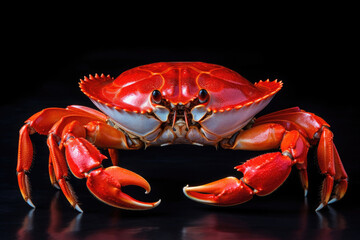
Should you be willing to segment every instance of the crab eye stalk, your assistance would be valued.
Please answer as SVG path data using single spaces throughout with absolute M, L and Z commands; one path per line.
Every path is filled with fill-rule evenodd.
M 161 92 L 158 90 L 154 90 L 152 93 L 152 102 L 156 104 L 160 104 L 162 99 Z
M 204 103 L 208 101 L 209 97 L 209 96 L 208 92 L 204 89 L 202 89 L 199 91 L 198 98 L 200 102 L 200 103 Z

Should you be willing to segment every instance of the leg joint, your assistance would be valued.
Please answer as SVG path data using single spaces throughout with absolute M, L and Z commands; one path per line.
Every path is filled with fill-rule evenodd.
M 283 156 L 287 156 L 289 158 L 293 161 L 294 161 L 294 158 L 292 154 L 287 150 L 283 151 L 282 154 Z

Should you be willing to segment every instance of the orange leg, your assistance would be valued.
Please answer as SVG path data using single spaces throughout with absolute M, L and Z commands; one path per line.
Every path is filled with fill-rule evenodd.
M 33 155 L 33 147 L 29 136 L 33 131 L 29 125 L 30 124 L 26 124 L 21 128 L 20 132 L 19 141 L 18 157 L 17 170 L 17 176 L 18 180 L 19 188 L 24 199 L 29 205 L 35 208 L 35 205 L 32 203 L 31 198 L 30 185 L 28 177 L 26 174 L 29 170 L 31 166 Z
M 50 181 L 53 186 L 58 189 L 60 189 L 60 187 L 57 182 L 54 170 L 53 161 L 50 153 L 49 155 L 49 162 L 48 166 L 49 174 Z
M 54 134 L 50 134 L 48 138 L 48 145 L 52 162 L 56 181 L 60 187 L 60 188 L 71 205 L 76 209 L 81 212 L 82 212 L 81 208 L 80 208 L 76 197 L 70 185 L 66 180 L 67 177 L 69 177 L 68 169 L 66 163 L 63 152 L 59 149 L 57 142 L 56 137 Z
M 153 203 L 144 203 L 132 198 L 121 191 L 121 186 L 132 185 L 136 185 L 142 187 L 149 193 L 150 187 L 146 180 L 134 173 L 125 169 L 119 167 L 103 168 L 101 162 L 105 158 L 94 145 L 101 147 L 108 148 L 112 158 L 113 163 L 117 163 L 117 153 L 115 149 L 137 149 L 143 147 L 142 142 L 135 139 L 126 138 L 125 134 L 106 124 L 106 116 L 95 110 L 81 106 L 70 106 L 66 109 L 56 108 L 51 108 L 45 109 L 35 114 L 27 120 L 25 125 L 20 130 L 17 171 L 19 187 L 23 197 L 30 206 L 35 207 L 31 200 L 30 187 L 29 180 L 26 173 L 30 168 L 33 156 L 33 147 L 29 135 L 36 132 L 40 134 L 48 135 L 47 143 L 50 151 L 49 160 L 49 173 L 51 182 L 55 187 L 60 188 L 71 205 L 80 212 L 82 211 L 80 207 L 75 194 L 67 180 L 69 176 L 68 166 L 73 174 L 79 178 L 88 178 L 87 184 L 90 191 L 101 200 L 109 204 L 120 208 L 133 209 L 149 209 L 158 205 L 160 201 Z
M 335 145 L 334 146 L 334 150 L 335 172 L 335 176 L 334 181 L 335 179 L 335 185 L 333 189 L 333 196 L 328 203 L 329 204 L 330 204 L 339 200 L 343 198 L 347 190 L 348 182 L 348 176 L 345 170 L 341 161 Z
M 331 127 L 328 123 L 318 116 L 315 115 L 315 114 L 304 111 L 297 107 L 293 107 L 295 108 L 291 108 L 279 111 L 266 115 L 262 116 L 255 120 L 254 126 L 260 125 L 266 123 L 277 123 L 282 125 L 288 130 L 297 130 L 305 137 L 310 140 L 313 140 L 314 137 L 323 126 Z
M 96 116 L 93 114 L 87 114 L 83 111 L 81 112 L 75 108 L 72 110 L 68 109 L 56 108 L 47 108 L 35 114 L 25 121 L 26 124 L 20 129 L 19 138 L 18 154 L 17 165 L 17 175 L 19 187 L 21 193 L 24 199 L 30 206 L 35 207 L 31 199 L 31 192 L 30 187 L 29 178 L 27 174 L 31 166 L 33 158 L 33 148 L 31 140 L 30 135 L 36 132 L 43 135 L 47 135 L 53 126 L 58 122 L 65 117 L 70 116 L 85 116 L 92 117 L 95 119 L 99 119 L 100 113 Z M 49 157 L 49 169 L 50 179 L 55 187 L 54 179 L 53 166 L 51 157 Z
M 317 153 L 319 165 L 321 173 L 325 175 L 325 180 L 324 178 L 321 194 L 321 203 L 317 209 L 320 210 L 330 202 L 331 203 L 341 199 L 344 196 L 347 189 L 347 179 L 348 177 L 344 169 L 337 151 L 335 146 L 333 142 L 333 135 L 331 131 L 325 126 L 322 131 L 318 147 Z M 331 194 L 334 188 L 334 197 L 330 200 Z M 333 189 L 334 181 L 336 179 L 337 183 Z

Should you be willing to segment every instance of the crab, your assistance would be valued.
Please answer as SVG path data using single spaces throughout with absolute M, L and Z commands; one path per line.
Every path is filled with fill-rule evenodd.
M 47 136 L 47 143 L 49 150 L 49 174 L 52 185 L 61 190 L 71 205 L 77 210 L 82 212 L 77 198 L 68 181 L 71 172 L 76 178 L 85 178 L 88 189 L 97 198 L 107 204 L 119 208 L 133 210 L 144 210 L 151 209 L 159 205 L 161 200 L 154 202 L 143 202 L 132 197 L 122 191 L 122 186 L 133 185 L 145 188 L 147 194 L 150 190 L 150 185 L 143 177 L 131 171 L 118 166 L 118 150 L 134 150 L 154 146 L 163 146 L 174 144 L 210 145 L 226 149 L 241 150 L 276 150 L 255 157 L 234 168 L 242 173 L 242 178 L 228 177 L 200 186 L 184 186 L 183 191 L 188 198 L 201 203 L 219 206 L 231 206 L 243 203 L 252 199 L 254 195 L 265 196 L 277 189 L 288 177 L 294 164 L 298 170 L 306 197 L 308 190 L 307 157 L 308 149 L 312 146 L 317 146 L 317 162 L 324 177 L 320 203 L 316 210 L 318 211 L 327 205 L 343 198 L 348 186 L 347 175 L 333 141 L 333 134 L 328 123 L 318 116 L 295 107 L 282 110 L 256 118 L 254 116 L 266 106 L 283 85 L 281 81 L 260 81 L 253 84 L 234 71 L 219 65 L 199 62 L 160 62 L 137 67 L 126 71 L 116 78 L 95 74 L 80 80 L 80 88 L 102 112 L 84 106 L 72 105 L 65 108 L 47 108 L 30 117 L 20 131 L 17 168 L 17 177 L 20 190 L 24 199 L 30 206 L 35 207 L 31 199 L 28 174 L 33 158 L 33 148 L 30 135 L 36 133 Z M 99 148 L 108 150 L 113 166 L 103 168 L 102 161 L 107 158 L 100 152 Z

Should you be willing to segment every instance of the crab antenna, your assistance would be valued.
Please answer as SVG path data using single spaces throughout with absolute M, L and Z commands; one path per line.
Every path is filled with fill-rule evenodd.
M 172 128 L 175 132 L 174 124 L 175 125 L 177 115 L 177 111 L 175 110 L 174 112 L 172 124 Z
M 187 111 L 185 110 L 184 110 L 184 117 L 186 125 L 186 128 L 188 131 L 189 127 L 187 115 Z

